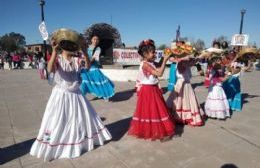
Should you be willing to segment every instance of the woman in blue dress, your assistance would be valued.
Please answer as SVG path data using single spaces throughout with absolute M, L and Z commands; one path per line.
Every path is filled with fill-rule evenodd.
M 231 66 L 231 70 L 230 75 L 227 80 L 226 79 L 223 83 L 223 88 L 226 94 L 230 107 L 231 110 L 234 111 L 241 111 L 242 109 L 242 104 L 241 89 L 239 77 L 240 75 L 241 67 L 236 63 L 232 65 Z
M 168 60 L 172 62 L 170 66 L 169 77 L 168 82 L 169 80 L 168 87 L 168 91 L 172 91 L 174 90 L 174 86 L 175 86 L 177 80 L 175 79 L 177 79 L 176 76 L 176 63 L 173 57 L 172 57 Z
M 170 57 L 169 61 L 172 62 L 170 66 L 169 74 L 168 85 L 168 91 L 174 91 L 174 87 L 176 83 L 177 79 L 176 74 L 177 63 L 177 59 L 173 58 L 175 57 Z M 176 47 L 176 42 L 172 42 L 171 45 L 171 49 L 177 48 Z
M 99 58 L 101 51 L 100 47 L 98 47 L 99 42 L 99 38 L 97 35 L 93 35 L 91 39 L 91 44 L 88 48 L 88 54 L 90 62 L 90 70 L 84 69 L 81 70 L 81 74 L 82 82 L 80 88 L 83 95 L 89 93 L 99 98 L 103 98 L 103 99 L 108 101 L 114 94 L 114 84 L 101 72 L 99 68 L 100 66 L 99 62 Z

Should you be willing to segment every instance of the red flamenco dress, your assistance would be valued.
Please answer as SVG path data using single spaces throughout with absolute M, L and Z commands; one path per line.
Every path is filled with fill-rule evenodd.
M 150 73 L 156 68 L 153 64 L 149 62 L 143 61 L 140 66 L 138 75 L 137 84 L 137 96 L 138 94 L 136 109 L 131 122 L 128 134 L 139 138 L 155 140 L 173 136 L 175 132 L 175 124 L 170 115 L 163 97 L 162 92 L 158 85 L 159 79 Z

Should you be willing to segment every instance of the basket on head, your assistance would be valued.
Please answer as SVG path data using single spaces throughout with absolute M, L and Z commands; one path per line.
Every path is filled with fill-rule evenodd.
M 224 50 L 222 49 L 210 47 L 211 48 L 206 49 L 205 52 L 208 52 L 213 54 L 214 55 L 220 55 L 224 53 Z
M 242 48 L 238 54 L 239 57 L 247 57 L 249 55 L 256 56 L 257 54 L 257 49 L 255 48 L 250 48 L 246 47 L 248 48 Z
M 55 40 L 55 41 L 62 49 L 73 52 L 79 50 L 80 47 L 82 42 L 82 38 L 76 31 L 64 28 L 63 28 L 56 30 L 52 35 L 52 39 Z
M 190 44 L 186 42 L 186 43 L 182 41 L 180 41 L 176 43 L 177 42 L 175 42 L 171 44 L 171 49 L 172 55 L 173 55 L 178 58 L 187 57 L 185 56 L 194 54 L 195 50 Z

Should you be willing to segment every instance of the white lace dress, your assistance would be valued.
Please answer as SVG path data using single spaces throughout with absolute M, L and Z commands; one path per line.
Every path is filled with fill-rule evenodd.
M 89 102 L 81 93 L 79 88 L 80 80 L 79 72 L 80 68 L 77 59 L 73 58 L 69 61 L 58 55 L 57 68 L 55 74 L 54 80 L 56 84 L 53 89 L 50 98 L 49 98 L 38 135 L 30 150 L 31 155 L 39 157 L 43 157 L 47 161 L 60 158 L 74 158 L 79 156 L 84 152 L 92 150 L 95 145 L 103 145 L 105 140 L 110 140 L 111 136 L 109 132 L 103 124 L 101 120 Z

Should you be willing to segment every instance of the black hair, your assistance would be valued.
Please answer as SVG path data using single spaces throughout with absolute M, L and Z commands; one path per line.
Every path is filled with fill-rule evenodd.
M 184 44 L 185 44 L 185 41 L 178 41 L 179 43 Z
M 214 47 L 214 45 L 218 45 L 219 49 L 221 47 L 220 42 L 216 41 L 213 41 L 212 47 Z
M 100 38 L 100 36 L 98 34 L 94 33 L 90 36 L 90 40 L 91 39 L 96 36 L 96 38 L 97 36 L 99 40 Z
M 221 60 L 221 57 L 219 56 L 211 56 L 213 57 L 209 59 L 208 63 L 211 65 L 219 60 Z
M 138 54 L 139 54 L 143 57 L 144 57 L 144 53 L 147 52 L 151 51 L 155 51 L 156 48 L 153 40 L 149 39 L 147 40 L 143 40 L 139 45 L 138 50 Z
M 227 41 L 223 41 L 221 44 L 221 48 L 223 49 L 227 49 L 228 47 L 228 42 Z

